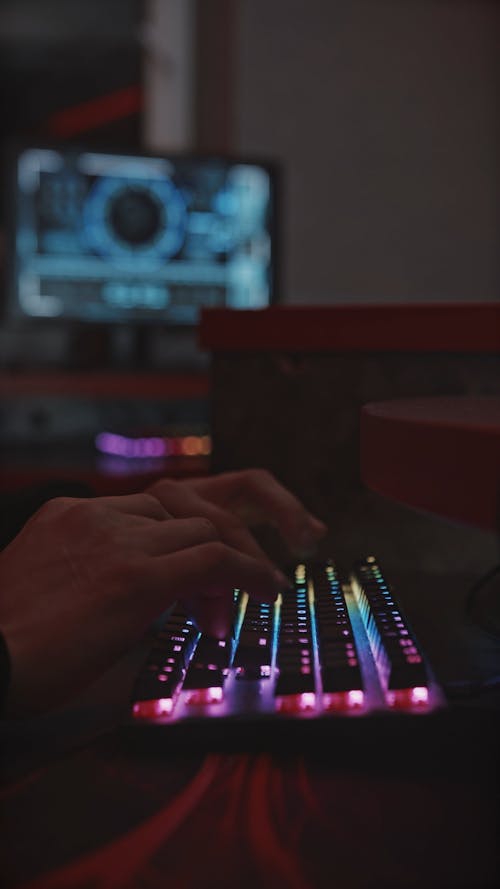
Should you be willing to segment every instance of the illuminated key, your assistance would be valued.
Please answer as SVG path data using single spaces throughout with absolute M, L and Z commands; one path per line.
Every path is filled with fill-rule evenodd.
M 362 616 L 381 683 L 389 706 L 399 708 L 425 707 L 428 702 L 428 677 L 423 657 L 416 640 L 401 610 L 374 557 L 356 564 L 351 577 L 351 583 L 360 612 Z
M 315 661 L 310 605 L 307 587 L 305 566 L 300 564 L 295 571 L 294 588 L 283 595 L 277 644 L 276 665 L 279 672 L 274 691 L 276 699 L 276 706 L 279 711 L 294 713 L 299 713 L 314 709 L 316 705 L 316 682 L 314 665 Z
M 177 697 L 186 673 L 186 669 L 200 635 L 191 620 L 182 611 L 174 611 L 167 619 L 157 637 L 144 666 L 137 677 L 132 694 L 133 707 L 132 711 L 135 718 L 151 719 L 170 715 L 173 711 Z
M 272 655 L 274 632 L 274 619 L 275 609 L 267 604 L 255 603 L 249 600 L 238 638 L 238 643 L 233 661 L 237 679 L 257 679 L 270 677 L 271 672 Z
M 218 704 L 223 701 L 223 688 L 219 685 L 200 688 L 186 689 L 186 686 L 184 687 L 186 691 L 186 695 L 185 699 L 187 704 L 193 706 L 198 706 Z
M 210 665 L 215 664 L 218 669 L 225 670 L 228 668 L 231 657 L 231 639 L 217 639 L 206 635 L 202 635 L 197 645 L 193 660 L 200 665 Z
M 157 719 L 162 717 L 171 715 L 174 704 L 174 700 L 170 697 L 162 699 L 143 700 L 135 702 L 132 710 L 134 718 L 139 719 Z
M 313 566 L 311 572 L 314 590 L 314 609 L 324 708 L 328 710 L 341 710 L 357 709 L 363 706 L 364 700 L 363 684 L 357 647 L 343 591 L 333 562 L 329 561 L 324 565 Z

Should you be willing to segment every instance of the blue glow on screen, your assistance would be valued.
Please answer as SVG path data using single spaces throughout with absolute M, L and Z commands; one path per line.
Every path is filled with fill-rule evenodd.
M 133 157 L 92 152 L 28 148 L 18 156 L 16 207 L 16 267 L 13 310 L 18 315 L 103 322 L 154 321 L 190 325 L 196 323 L 201 306 L 261 308 L 271 301 L 274 256 L 273 233 L 274 196 L 272 176 L 265 165 L 210 159 Z

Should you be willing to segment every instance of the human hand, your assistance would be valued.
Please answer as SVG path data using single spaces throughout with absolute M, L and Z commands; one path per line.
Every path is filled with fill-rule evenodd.
M 247 528 L 264 523 L 277 528 L 292 554 L 300 558 L 307 558 L 314 554 L 318 543 L 328 530 L 322 521 L 313 516 L 293 494 L 279 483 L 270 472 L 260 469 L 249 469 L 180 481 L 162 480 L 152 485 L 148 491 L 176 516 L 198 515 L 206 517 L 215 525 L 222 539 L 230 545 L 265 562 L 267 558 Z
M 0 555 L 0 626 L 10 654 L 12 673 L 7 709 L 13 716 L 44 710 L 60 703 L 95 679 L 138 640 L 151 621 L 179 598 L 205 632 L 223 636 L 230 621 L 233 587 L 241 586 L 263 601 L 272 601 L 287 581 L 247 543 L 235 546 L 223 541 L 215 524 L 207 518 L 197 499 L 196 512 L 174 519 L 156 496 L 147 493 L 127 496 L 89 499 L 57 498 L 46 503 Z

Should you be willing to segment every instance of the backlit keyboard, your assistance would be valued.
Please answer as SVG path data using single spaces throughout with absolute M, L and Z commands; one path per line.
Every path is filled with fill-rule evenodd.
M 258 603 L 241 590 L 234 590 L 234 617 L 229 637 L 219 640 L 200 634 L 188 616 L 177 608 L 168 616 L 136 681 L 132 698 L 133 721 L 169 725 L 202 719 L 217 720 L 258 715 L 271 717 L 309 719 L 334 716 L 359 716 L 382 711 L 391 712 L 426 713 L 440 706 L 445 700 L 392 589 L 373 556 L 355 564 L 350 577 L 341 582 L 334 561 L 300 564 L 295 567 L 293 588 L 278 597 L 274 605 Z

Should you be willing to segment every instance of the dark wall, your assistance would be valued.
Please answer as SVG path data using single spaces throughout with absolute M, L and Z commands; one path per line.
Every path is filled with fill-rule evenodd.
M 286 183 L 284 214 L 284 299 L 291 302 L 443 300 L 495 300 L 500 292 L 499 80 L 500 4 L 485 0 L 245 0 L 238 0 L 238 21 L 235 62 L 235 148 L 277 157 L 283 161 Z
M 141 50 L 138 38 L 140 7 L 138 0 L 110 0 L 104 4 L 93 0 L 38 0 L 5 0 L 0 6 L 0 140 L 2 145 L 15 138 L 54 138 L 51 120 L 56 113 L 141 82 Z M 76 133 L 75 137 L 86 142 L 137 145 L 140 140 L 140 115 L 135 114 Z

